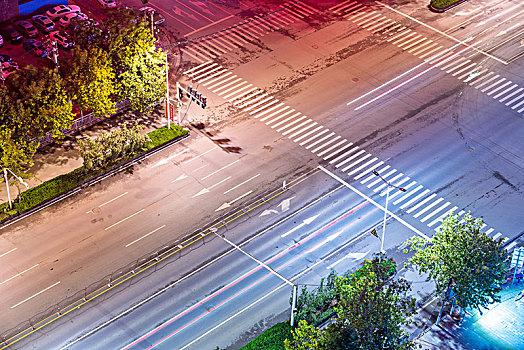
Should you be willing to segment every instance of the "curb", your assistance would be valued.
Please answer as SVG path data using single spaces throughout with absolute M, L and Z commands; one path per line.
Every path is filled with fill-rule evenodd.
M 0 220 L 0 230 L 25 218 L 60 201 L 81 191 L 82 190 L 99 182 L 110 176 L 114 175 L 131 166 L 183 140 L 191 136 L 189 131 L 186 135 L 180 136 L 165 143 L 157 146 L 146 152 L 141 153 L 126 161 L 109 169 L 103 173 L 83 181 L 74 188 L 45 201 L 26 211 L 17 215 Z
M 438 13 L 442 13 L 446 11 L 467 1 L 468 0 L 460 0 L 444 8 L 437 8 L 430 4 L 428 6 L 431 11 Z

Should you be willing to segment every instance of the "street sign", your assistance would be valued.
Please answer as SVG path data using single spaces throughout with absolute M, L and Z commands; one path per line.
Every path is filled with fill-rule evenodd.
M 372 234 L 378 238 L 379 238 L 378 235 L 378 234 L 376 230 L 377 229 L 373 229 L 371 232 L 371 234 Z

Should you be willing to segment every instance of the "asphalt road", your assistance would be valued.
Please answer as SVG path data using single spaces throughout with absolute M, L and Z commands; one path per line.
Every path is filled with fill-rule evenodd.
M 220 214 L 321 165 L 381 204 L 385 199 L 385 185 L 368 173 L 374 168 L 390 181 L 409 190 L 391 194 L 390 209 L 415 231 L 431 236 L 441 217 L 451 210 L 483 217 L 489 234 L 509 240 L 509 250 L 522 244 L 517 238 L 522 229 L 523 142 L 522 65 L 518 59 L 521 49 L 518 33 L 521 5 L 506 1 L 485 5 L 472 1 L 443 15 L 432 14 L 418 2 L 392 8 L 386 5 L 370 6 L 345 1 L 320 5 L 300 3 L 262 19 L 256 17 L 234 30 L 227 27 L 256 13 L 263 5 L 242 2 L 210 21 L 199 20 L 202 30 L 183 28 L 168 15 L 165 35 L 177 28 L 178 34 L 191 37 L 224 29 L 222 33 L 184 45 L 173 59 L 182 84 L 196 86 L 207 95 L 210 107 L 205 111 L 187 101 L 183 111 L 184 122 L 204 121 L 206 128 L 200 134 L 87 191 L 15 225 L 3 228 L 0 242 L 2 310 L 4 331 L 100 280 L 110 278 L 111 273 L 215 220 Z M 131 316 L 137 324 L 129 334 L 115 331 L 116 339 L 106 336 L 107 342 L 126 344 L 177 313 L 172 311 L 150 316 Z M 241 317 L 245 328 L 228 327 L 242 335 L 261 319 L 270 319 L 279 312 L 271 310 Z M 187 344 L 206 331 L 198 321 L 181 331 Z M 72 339 L 82 331 L 55 327 L 60 340 Z M 314 199 L 331 187 L 319 180 L 307 195 Z M 239 297 L 244 306 L 265 290 L 257 287 Z M 227 346 L 235 340 L 233 334 L 205 337 Z M 90 317 L 73 319 L 85 329 L 93 329 Z M 277 255 L 261 240 L 261 258 Z M 195 261 L 208 261 L 204 249 L 195 250 Z M 197 289 L 201 296 L 209 295 L 213 282 Z M 181 3 L 162 2 L 158 8 L 181 8 Z M 119 300 L 106 310 L 121 310 L 126 304 Z M 404 239 L 407 229 L 393 236 L 397 244 Z M 150 290 L 144 289 L 128 300 L 137 300 Z M 372 214 L 372 224 L 380 223 L 381 215 Z M 343 244 L 337 241 L 325 246 L 331 250 Z M 251 4 L 254 13 L 238 12 Z M 224 271 L 224 280 L 233 281 L 233 275 Z M 308 265 L 298 258 L 295 269 Z M 336 209 L 329 212 L 334 217 L 342 212 Z M 370 225 L 354 228 L 360 233 Z M 268 288 L 269 278 L 259 284 Z M 165 329 L 154 336 L 169 334 Z M 239 242 L 250 235 L 237 236 Z M 237 312 L 228 308 L 227 315 Z

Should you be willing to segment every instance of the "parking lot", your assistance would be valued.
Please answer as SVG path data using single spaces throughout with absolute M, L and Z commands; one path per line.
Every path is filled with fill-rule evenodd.
M 17 65 L 21 68 L 28 65 L 32 65 L 40 67 L 47 67 L 51 68 L 55 66 L 53 59 L 53 55 L 51 51 L 51 39 L 49 34 L 44 32 L 39 28 L 37 35 L 34 39 L 40 41 L 49 48 L 49 54 L 44 57 L 37 57 L 34 52 L 26 51 L 23 47 L 23 42 L 29 39 L 27 36 L 22 35 L 22 41 L 12 44 L 4 35 L 2 35 L 4 43 L 0 50 L 0 54 L 8 54 Z M 79 7 L 81 12 L 88 16 L 88 18 L 100 21 L 107 17 L 108 9 L 101 6 L 97 0 L 86 0 L 80 5 L 72 1 L 68 5 L 75 5 Z M 35 23 L 32 17 L 40 14 L 45 15 L 47 10 L 54 6 L 49 6 L 48 8 L 44 8 L 33 14 L 19 18 L 15 18 L 10 21 L 12 23 L 3 23 L 0 27 L 13 27 L 13 24 L 21 20 L 26 20 L 34 25 Z M 67 34 L 68 30 L 61 27 L 59 23 L 59 17 L 54 21 L 54 31 L 58 30 L 62 33 Z M 59 55 L 70 55 L 70 49 L 64 49 L 61 45 L 57 45 Z

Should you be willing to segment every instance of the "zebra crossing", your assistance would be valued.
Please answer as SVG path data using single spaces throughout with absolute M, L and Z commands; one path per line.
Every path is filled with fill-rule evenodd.
M 373 10 L 369 7 L 354 0 L 347 0 L 328 9 L 337 14 L 374 34 L 380 35 L 388 42 L 427 62 L 432 65 L 436 65 L 441 70 L 474 88 L 478 89 L 493 81 L 493 83 L 480 90 L 482 92 L 520 114 L 524 111 L 524 88 L 475 62 L 471 58 L 476 55 L 476 51 L 467 57 L 457 54 L 452 50 L 443 55 L 448 49 L 405 26 Z
M 253 18 L 236 24 L 222 31 L 188 43 L 180 48 L 181 52 L 199 63 L 214 59 L 226 53 L 245 46 L 270 33 L 290 25 L 295 22 L 300 21 L 319 12 L 318 10 L 303 2 L 298 2 L 294 1 L 285 3 L 276 10 L 264 16 L 256 16 Z
M 220 75 L 214 76 L 215 82 L 212 88 L 208 87 L 213 93 L 222 93 L 222 97 L 234 106 L 248 115 L 273 129 L 277 132 L 303 147 L 321 159 L 373 191 L 382 197 L 389 191 L 389 197 L 393 205 L 411 215 L 429 228 L 438 229 L 441 219 L 451 212 L 456 212 L 459 207 L 453 204 L 411 178 L 340 135 L 299 112 L 241 78 L 236 76 L 235 83 L 227 83 L 231 78 L 231 73 L 211 61 L 203 63 L 184 72 L 186 76 L 196 83 L 201 83 L 208 80 L 208 75 L 214 75 L 216 71 L 222 71 Z M 402 186 L 407 192 L 402 192 L 395 188 L 386 188 L 386 184 L 371 173 L 372 169 L 378 171 L 384 179 L 397 186 Z M 245 85 L 250 86 L 250 93 L 241 92 L 246 89 L 236 89 Z M 517 243 L 513 242 L 506 248 L 509 250 L 514 248 Z M 494 232 L 494 228 L 488 228 L 486 232 L 490 233 Z M 500 237 L 503 233 L 497 232 L 493 237 Z M 462 209 L 458 214 L 462 216 L 466 213 Z M 233 91 L 226 95 L 223 94 L 225 90 Z

